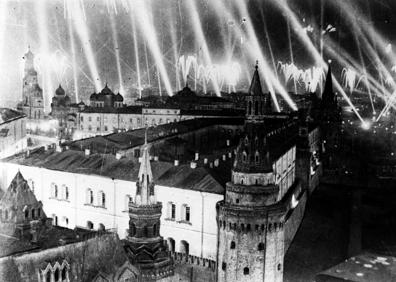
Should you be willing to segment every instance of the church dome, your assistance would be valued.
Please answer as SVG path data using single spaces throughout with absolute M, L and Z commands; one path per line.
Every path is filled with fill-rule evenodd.
M 123 102 L 124 99 L 123 98 L 121 94 L 119 92 L 115 97 L 115 101 L 119 102 Z
M 106 84 L 105 87 L 102 89 L 101 94 L 106 95 L 114 95 L 114 94 L 108 86 L 106 82 Z
M 65 90 L 61 87 L 60 83 L 59 86 L 56 90 L 55 93 L 57 96 L 61 96 L 65 95 Z
M 90 95 L 90 100 L 97 100 L 97 98 L 98 94 L 94 93 Z

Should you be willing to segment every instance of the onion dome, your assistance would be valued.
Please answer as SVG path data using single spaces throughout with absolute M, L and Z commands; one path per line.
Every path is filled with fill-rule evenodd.
M 106 84 L 105 87 L 102 89 L 101 94 L 108 95 L 112 95 L 114 94 L 108 86 L 106 82 Z
M 97 100 L 97 98 L 98 94 L 94 93 L 90 95 L 90 100 Z
M 65 90 L 61 87 L 60 83 L 59 86 L 56 90 L 55 93 L 57 96 L 61 96 L 65 95 Z
M 119 102 L 123 102 L 123 100 L 124 100 L 122 95 L 119 93 L 115 96 L 115 101 Z

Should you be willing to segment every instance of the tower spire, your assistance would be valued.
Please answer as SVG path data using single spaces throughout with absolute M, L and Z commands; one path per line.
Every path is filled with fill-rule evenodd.
M 141 158 L 141 162 L 139 171 L 138 178 L 136 194 L 136 204 L 141 205 L 148 205 L 156 203 L 155 192 L 152 172 L 151 168 L 149 151 L 149 147 L 147 143 L 147 132 L 148 130 L 146 126 L 145 133 L 145 141 L 143 147 L 143 153 Z
M 255 69 L 251 83 L 249 90 L 249 95 L 261 95 L 263 94 L 260 79 L 258 69 L 258 59 L 256 62 Z

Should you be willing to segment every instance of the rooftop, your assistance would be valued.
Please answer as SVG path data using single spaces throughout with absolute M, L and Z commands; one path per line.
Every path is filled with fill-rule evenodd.
M 34 151 L 27 157 L 23 154 L 16 155 L 2 161 L 28 166 L 42 167 L 47 169 L 81 174 L 94 175 L 130 181 L 137 181 L 140 165 L 137 161 L 124 158 L 117 160 L 114 155 L 106 154 L 92 154 L 87 156 L 81 151 L 68 150 L 63 152 L 57 152 L 51 149 L 46 151 L 42 147 Z M 181 164 L 177 166 L 170 162 L 156 161 L 152 161 L 151 166 L 155 183 L 159 185 L 219 194 L 223 193 L 225 184 L 230 178 L 231 161 L 223 162 L 224 164 L 214 168 L 204 167 L 191 168 L 189 164 Z
M 24 114 L 19 112 L 12 109 L 6 108 L 0 108 L 0 124 L 3 124 L 11 121 L 14 120 L 25 117 L 25 115 Z
M 376 281 L 377 282 L 394 281 L 396 269 L 396 258 L 387 256 L 378 255 L 370 253 L 366 253 L 348 259 L 341 263 L 327 270 L 322 272 L 316 276 L 316 282 L 333 281 L 343 281 L 366 282 Z

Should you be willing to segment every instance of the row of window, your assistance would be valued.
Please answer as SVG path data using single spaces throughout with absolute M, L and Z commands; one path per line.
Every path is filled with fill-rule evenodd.
M 190 222 L 191 218 L 191 208 L 187 204 L 183 204 L 182 206 L 181 204 L 180 217 L 180 221 L 186 222 Z M 172 202 L 168 202 L 167 209 L 167 219 L 172 220 L 176 220 L 176 204 Z
M 97 194 L 97 197 L 96 206 L 99 206 L 105 208 L 106 206 L 106 195 L 103 191 L 99 191 Z M 92 189 L 88 188 L 86 191 L 86 199 L 85 203 L 88 205 L 95 205 L 94 202 L 94 191 L 93 193 Z
M 62 185 L 60 190 L 58 187 L 59 186 L 54 183 L 52 183 L 51 186 L 51 198 L 62 200 L 69 200 L 69 189 L 66 185 Z

